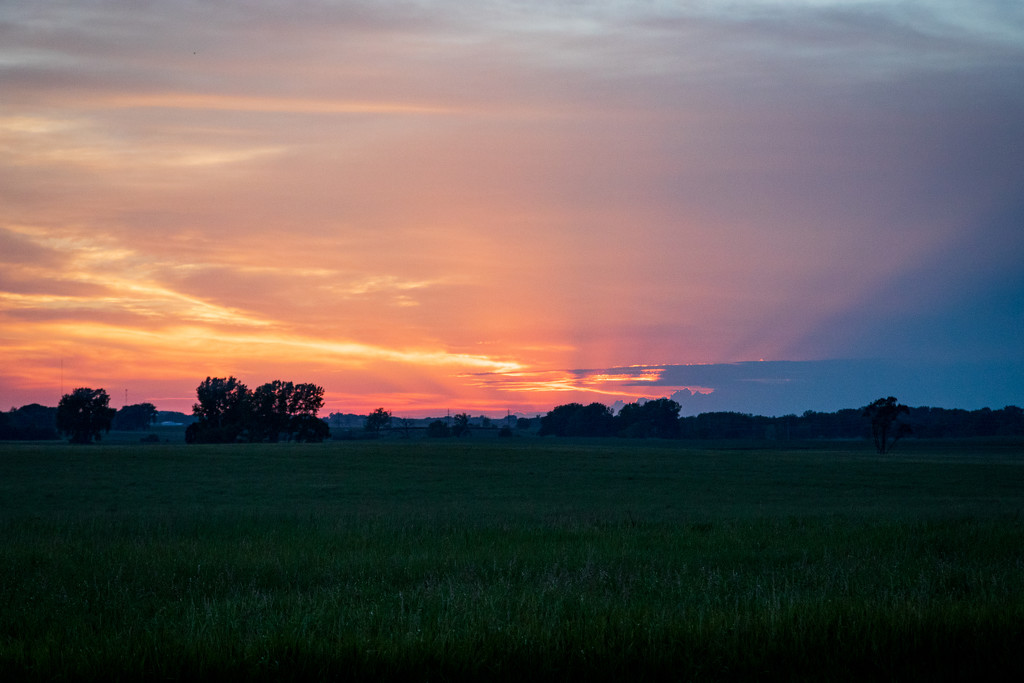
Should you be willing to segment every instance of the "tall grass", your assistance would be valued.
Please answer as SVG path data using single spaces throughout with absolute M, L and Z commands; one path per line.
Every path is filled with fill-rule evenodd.
M 321 447 L 122 448 L 0 447 L 0 675 L 4 680 L 177 678 L 298 680 L 311 678 L 430 679 L 689 679 L 812 678 L 845 679 L 996 678 L 1024 673 L 1024 584 L 1021 463 L 1005 454 L 987 459 L 975 447 L 930 458 L 924 450 L 902 462 L 846 451 L 690 451 L 664 445 L 542 443 L 529 445 L 328 445 Z

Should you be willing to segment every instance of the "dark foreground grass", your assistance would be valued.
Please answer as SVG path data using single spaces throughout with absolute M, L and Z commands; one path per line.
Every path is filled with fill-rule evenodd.
M 918 445 L 881 460 L 858 444 L 819 450 L 691 450 L 665 444 L 536 442 L 336 444 L 322 446 L 128 447 L 0 446 L 0 679 L 146 679 L 637 680 L 863 679 L 904 680 L 1019 679 L 1024 672 L 1024 523 L 1024 460 L 1016 443 Z

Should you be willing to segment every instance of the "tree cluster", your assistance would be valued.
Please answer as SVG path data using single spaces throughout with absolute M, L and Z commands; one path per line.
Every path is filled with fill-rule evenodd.
M 153 404 L 147 402 L 138 404 L 124 406 L 114 415 L 112 428 L 116 430 L 131 431 L 139 431 L 147 429 L 156 422 L 158 411 Z
M 186 443 L 274 442 L 284 439 L 288 441 L 319 442 L 329 436 L 329 427 L 316 415 L 323 405 L 323 388 L 311 383 L 295 384 L 278 380 L 264 384 L 252 391 L 234 377 L 222 378 L 207 377 L 197 388 L 197 403 L 193 405 L 193 413 L 198 419 L 186 429 Z
M 366 419 L 364 428 L 366 432 L 372 433 L 375 437 L 379 437 L 381 431 L 389 429 L 392 421 L 392 413 L 381 407 L 369 414 Z
M 56 426 L 56 408 L 44 406 L 34 403 L 17 408 L 13 408 L 7 412 L 0 412 L 0 440 L 47 440 L 58 439 L 59 435 Z
M 458 413 L 450 418 L 451 424 L 449 425 L 447 420 L 433 420 L 427 427 L 427 436 L 431 438 L 446 438 L 452 436 L 458 437 L 469 436 L 471 431 L 471 416 L 467 413 Z
M 638 437 L 676 438 L 680 436 L 679 413 L 681 406 L 667 397 L 655 400 L 628 404 L 621 409 L 618 415 L 614 415 L 609 407 L 597 402 L 585 406 L 576 402 L 558 406 L 541 418 L 540 435 L 595 437 L 617 436 Z

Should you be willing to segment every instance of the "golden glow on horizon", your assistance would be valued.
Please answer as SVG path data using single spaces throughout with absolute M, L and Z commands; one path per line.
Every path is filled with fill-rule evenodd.
M 72 367 L 83 382 L 103 384 L 111 363 L 118 363 L 117 373 L 162 383 L 173 380 L 190 389 L 206 375 L 245 375 L 265 382 L 304 366 L 303 379 L 331 385 L 325 378 L 340 372 L 355 379 L 355 391 L 327 391 L 329 411 L 352 412 L 387 404 L 397 410 L 431 413 L 458 393 L 457 409 L 497 413 L 509 407 L 533 406 L 540 412 L 554 404 L 591 397 L 633 400 L 640 385 L 657 385 L 657 393 L 669 393 L 676 388 L 659 385 L 661 367 L 636 366 L 623 373 L 543 370 L 537 360 L 573 353 L 574 347 L 563 343 L 526 345 L 522 348 L 492 341 L 474 345 L 486 353 L 419 344 L 374 343 L 323 335 L 324 329 L 294 324 L 280 308 L 247 309 L 218 303 L 213 290 L 203 298 L 177 290 L 176 278 L 222 279 L 225 274 L 269 282 L 317 282 L 319 289 L 344 302 L 387 294 L 396 307 L 421 306 L 411 295 L 445 285 L 450 278 L 401 278 L 380 273 L 351 277 L 329 267 L 260 263 L 235 254 L 232 262 L 184 262 L 170 253 L 155 261 L 118 243 L 116 236 L 25 225 L 6 225 L 6 232 L 53 255 L 48 265 L 14 265 L 9 276 L 52 288 L 51 292 L 0 292 L 0 312 L 10 323 L 27 314 L 35 321 L 8 325 L 8 352 L 69 361 L 69 385 Z M 14 373 L 22 383 L 52 387 L 55 371 L 50 368 Z M 477 323 L 503 324 L 504 317 L 499 308 Z M 410 379 L 431 391 L 400 390 Z

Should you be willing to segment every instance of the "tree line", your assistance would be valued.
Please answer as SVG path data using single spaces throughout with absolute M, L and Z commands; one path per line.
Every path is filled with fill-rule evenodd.
M 668 398 L 626 404 L 617 414 L 602 403 L 558 405 L 539 419 L 538 435 L 571 437 L 626 437 L 683 439 L 788 440 L 838 439 L 872 439 L 881 453 L 908 434 L 920 438 L 958 438 L 1008 436 L 1024 436 L 1024 410 L 1016 406 L 972 410 L 925 407 L 909 408 L 890 396 L 859 409 L 845 409 L 830 413 L 807 411 L 799 416 L 766 417 L 734 412 L 713 412 L 679 418 L 680 404 Z M 330 427 L 317 415 L 323 405 L 323 388 L 311 383 L 270 382 L 251 390 L 234 377 L 218 378 L 207 377 L 197 388 L 197 401 L 191 408 L 196 421 L 187 427 L 185 436 L 187 443 L 271 442 L 284 441 L 320 442 L 331 436 Z M 111 430 L 144 430 L 156 421 L 158 412 L 153 403 L 130 404 L 118 410 L 109 407 L 110 397 L 104 389 L 79 388 L 63 396 L 56 408 L 31 404 L 0 413 L 0 440 L 54 440 L 62 434 L 75 443 L 90 443 Z M 427 427 L 427 437 L 467 436 L 470 432 L 469 415 L 458 414 L 451 425 L 438 419 Z M 365 417 L 365 430 L 375 437 L 392 426 L 392 413 L 380 407 Z M 519 417 L 518 428 L 528 428 L 533 421 Z
M 35 403 L 12 409 L 6 413 L 0 412 L 0 440 L 51 440 L 60 438 L 62 433 L 75 441 L 85 441 L 86 434 L 97 439 L 110 429 L 128 431 L 143 430 L 155 423 L 159 410 L 151 403 L 127 405 L 113 412 L 109 407 L 109 397 L 104 390 L 81 388 L 61 398 L 62 407 L 49 407 Z
M 189 443 L 272 442 L 281 441 L 321 442 L 330 435 L 329 426 L 316 415 L 323 406 L 323 388 L 311 383 L 294 383 L 277 380 L 262 385 L 251 391 L 234 377 L 222 378 L 207 377 L 197 388 L 197 402 L 191 407 L 196 419 L 185 431 L 185 441 Z M 110 398 L 106 390 L 83 387 L 63 396 L 55 409 L 32 404 L 0 414 L 0 440 L 40 440 L 57 438 L 61 433 L 73 443 L 89 443 L 99 440 L 113 428 L 121 430 L 138 430 L 147 428 L 155 422 L 158 411 L 152 403 L 128 405 L 116 410 L 109 406 Z
M 573 403 L 557 406 L 541 418 L 540 435 L 591 437 L 649 437 L 686 439 L 787 440 L 842 439 L 870 439 L 883 454 L 899 439 L 912 435 L 918 438 L 960 438 L 1006 436 L 1024 436 L 1024 410 L 1013 405 L 999 410 L 984 408 L 974 411 L 925 407 L 911 408 L 898 403 L 894 397 L 885 397 L 859 409 L 845 409 L 830 413 L 807 411 L 799 416 L 794 414 L 778 417 L 769 417 L 733 412 L 711 412 L 689 417 L 679 417 L 680 404 L 668 399 L 627 404 L 616 415 L 609 407 L 597 402 L 586 405 Z
M 832 413 L 808 411 L 799 416 L 794 414 L 778 417 L 768 417 L 732 412 L 713 412 L 680 419 L 682 439 L 777 439 L 790 440 L 837 439 L 872 439 L 872 425 L 862 409 L 841 409 Z M 974 410 L 926 407 L 909 407 L 899 417 L 899 423 L 905 426 L 905 433 L 922 439 L 1024 436 L 1024 410 L 1014 405 L 995 410 L 988 408 Z

